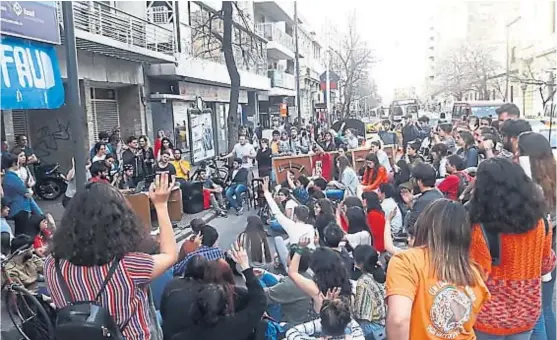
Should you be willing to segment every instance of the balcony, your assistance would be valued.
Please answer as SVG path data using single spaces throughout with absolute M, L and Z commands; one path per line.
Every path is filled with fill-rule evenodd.
M 77 48 L 83 50 L 116 58 L 138 62 L 153 63 L 160 63 L 175 62 L 176 45 L 173 31 L 97 1 L 72 1 L 73 5 L 75 31 Z M 59 6 L 59 16 L 61 24 L 63 25 L 61 6 Z
M 295 58 L 295 50 L 294 39 L 290 35 L 279 29 L 275 23 L 258 23 L 255 27 L 258 34 L 264 37 L 268 41 L 267 46 L 267 53 L 269 57 L 278 60 L 291 60 Z
M 296 87 L 295 76 L 286 72 L 278 70 L 268 70 L 268 76 L 271 82 L 271 89 L 269 92 L 269 96 L 295 96 L 295 91 Z

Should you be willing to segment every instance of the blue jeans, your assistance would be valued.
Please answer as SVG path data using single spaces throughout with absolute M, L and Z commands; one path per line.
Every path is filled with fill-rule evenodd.
M 386 339 L 385 326 L 375 323 L 367 321 L 360 321 L 359 324 L 363 331 L 365 336 L 372 334 L 374 340 L 382 340 Z
M 555 269 L 552 273 L 552 277 L 551 281 L 542 283 L 542 309 L 541 314 L 533 330 L 531 340 L 556 340 L 556 317 L 553 308 L 553 299 L 556 275 Z
M 506 336 L 494 335 L 484 333 L 477 331 L 475 331 L 477 338 L 477 340 L 529 340 L 532 333 L 532 331 L 529 331 L 517 334 L 510 335 Z
M 230 204 L 234 209 L 239 210 L 242 206 L 242 199 L 241 194 L 247 190 L 246 186 L 243 184 L 231 184 L 226 190 L 225 195 L 227 199 Z

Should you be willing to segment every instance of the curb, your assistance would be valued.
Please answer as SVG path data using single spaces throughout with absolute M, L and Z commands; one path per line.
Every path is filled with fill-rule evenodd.
M 187 238 L 190 234 L 191 230 L 189 227 L 189 225 L 185 228 L 180 230 L 179 232 L 175 234 L 176 242 L 180 242 Z M 213 212 L 209 213 L 202 217 L 205 222 L 206 223 L 207 223 L 211 221 L 217 217 L 217 214 L 214 210 Z

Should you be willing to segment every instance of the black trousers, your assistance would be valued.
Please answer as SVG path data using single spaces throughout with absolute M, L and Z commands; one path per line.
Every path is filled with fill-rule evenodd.
M 14 232 L 15 236 L 23 234 L 26 234 L 32 237 L 34 237 L 33 233 L 30 233 L 29 226 L 29 219 L 31 215 L 30 212 L 24 211 L 20 211 L 20 212 L 15 215 L 14 215 L 13 219 L 15 223 L 15 230 Z

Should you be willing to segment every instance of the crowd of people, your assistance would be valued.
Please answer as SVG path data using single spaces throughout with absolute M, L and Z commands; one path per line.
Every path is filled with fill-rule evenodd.
M 137 186 L 137 179 L 152 174 L 149 196 L 157 213 L 160 232 L 153 237 L 124 200 L 125 186 L 115 185 L 106 158 L 119 152 L 102 136 L 91 152 L 90 181 L 85 191 L 68 195 L 66 210 L 58 228 L 36 205 L 20 170 L 31 151 L 3 155 L 4 174 L 2 216 L 16 220 L 16 235 L 33 236 L 42 267 L 35 268 L 45 275 L 46 289 L 59 313 L 70 315 L 77 302 L 95 302 L 112 318 L 114 325 L 109 331 L 126 339 L 297 339 L 555 339 L 554 311 L 555 255 L 556 163 L 549 142 L 521 119 L 515 106 L 506 103 L 492 119 L 469 117 L 457 122 L 429 126 L 429 119 L 406 117 L 398 135 L 391 122 L 384 122 L 379 141 L 373 141 L 362 168 L 357 169 L 349 151 L 362 144 L 351 130 L 335 134 L 315 129 L 275 131 L 271 142 L 260 137 L 255 147 L 243 132 L 228 158 L 233 159 L 232 183 L 222 187 L 201 171 L 201 178 L 215 208 L 224 217 L 229 207 L 239 215 L 243 212 L 242 192 L 250 190 L 250 178 L 260 178 L 259 215 L 248 217 L 246 226 L 232 246 L 219 244 L 218 230 L 200 218 L 191 222 L 192 235 L 178 248 L 168 213 L 168 198 L 174 185 L 190 168 L 162 135 L 157 150 L 150 149 L 147 137 L 130 137 L 121 157 L 115 156 L 112 166 L 123 166 L 122 182 Z M 279 183 L 270 162 L 273 157 L 293 153 L 312 154 L 312 174 L 305 175 L 288 172 L 285 182 Z M 86 331 L 70 317 L 56 326 L 60 339 Z M 2 219 L 2 247 L 4 251 L 4 223 Z M 38 216 L 33 227 L 27 225 Z

